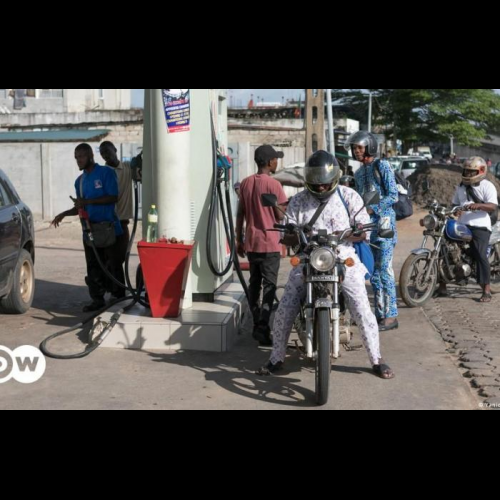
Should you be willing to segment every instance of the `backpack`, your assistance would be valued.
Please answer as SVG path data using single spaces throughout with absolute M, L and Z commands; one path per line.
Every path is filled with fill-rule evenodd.
M 394 172 L 397 186 L 398 186 L 398 202 L 393 207 L 396 214 L 396 220 L 399 221 L 406 219 L 412 216 L 414 212 L 413 208 L 413 204 L 411 200 L 412 192 L 411 184 L 406 180 L 402 174 L 398 172 Z M 380 160 L 376 160 L 374 167 L 374 174 L 377 182 L 381 188 L 384 195 L 386 195 L 385 190 L 385 186 L 383 182 L 380 170 Z M 406 190 L 407 194 L 402 193 Z

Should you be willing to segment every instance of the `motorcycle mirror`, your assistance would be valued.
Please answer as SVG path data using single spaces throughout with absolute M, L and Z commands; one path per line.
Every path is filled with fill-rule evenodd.
M 278 205 L 278 200 L 276 195 L 270 194 L 262 194 L 261 199 L 262 205 L 265 207 L 277 207 Z
M 363 202 L 364 200 L 365 207 L 372 205 L 376 205 L 380 203 L 380 195 L 378 191 L 374 190 L 375 191 L 370 191 L 366 193 L 363 197 Z
M 344 175 L 339 181 L 340 185 L 348 187 L 354 189 L 356 188 L 356 184 L 355 179 L 354 177 L 348 175 Z
M 371 205 L 376 205 L 380 203 L 380 194 L 378 191 L 374 190 L 366 193 L 365 193 L 363 197 L 364 205 L 362 209 L 358 211 L 354 217 L 354 222 L 356 222 L 357 218 L 364 208 L 365 208 Z
M 379 233 L 379 237 L 383 239 L 391 239 L 394 237 L 395 233 L 392 229 L 388 229 L 386 230 L 381 230 Z

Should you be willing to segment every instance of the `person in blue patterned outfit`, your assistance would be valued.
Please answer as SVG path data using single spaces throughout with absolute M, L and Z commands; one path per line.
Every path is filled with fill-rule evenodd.
M 393 239 L 381 239 L 377 231 L 372 232 L 371 242 L 376 248 L 372 247 L 375 259 L 375 271 L 372 277 L 371 281 L 375 296 L 375 313 L 380 325 L 380 331 L 396 330 L 399 326 L 396 286 L 393 264 L 394 249 L 397 243 L 396 215 L 393 207 L 398 201 L 398 190 L 394 173 L 391 166 L 386 160 L 376 159 L 378 151 L 378 143 L 376 137 L 369 132 L 361 131 L 350 136 L 345 144 L 346 148 L 356 160 L 362 163 L 361 168 L 355 173 L 356 187 L 358 192 L 362 197 L 366 192 L 375 190 L 379 191 L 381 200 L 379 204 L 367 208 L 373 222 L 378 223 L 381 228 L 393 230 L 395 235 Z

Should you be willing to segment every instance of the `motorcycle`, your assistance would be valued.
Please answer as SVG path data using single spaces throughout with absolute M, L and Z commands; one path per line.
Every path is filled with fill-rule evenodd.
M 308 226 L 300 226 L 284 213 L 286 225 L 276 224 L 270 231 L 278 231 L 297 236 L 299 241 L 298 254 L 290 260 L 294 267 L 302 266 L 307 290 L 305 300 L 295 324 L 306 358 L 315 362 L 315 379 L 316 401 L 318 405 L 325 405 L 328 400 L 332 361 L 339 359 L 341 343 L 350 343 L 349 323 L 344 322 L 345 305 L 342 295 L 342 285 L 346 272 L 346 268 L 356 266 L 355 259 L 349 258 L 344 260 L 339 257 L 339 247 L 353 236 L 360 236 L 364 233 L 378 228 L 376 223 L 364 225 L 355 223 L 357 217 L 362 209 L 355 215 L 353 226 L 338 234 L 330 234 L 324 229 L 313 235 L 307 234 Z M 380 202 L 380 194 L 374 190 L 365 196 L 363 208 Z M 276 195 L 266 194 L 262 196 L 262 206 L 278 208 Z M 384 238 L 392 238 L 395 233 L 391 230 L 380 231 L 380 236 Z
M 458 222 L 454 217 L 460 212 L 468 211 L 468 207 L 454 207 L 450 209 L 442 205 L 434 200 L 429 207 L 429 214 L 421 221 L 421 225 L 424 229 L 424 238 L 421 248 L 412 251 L 402 269 L 400 279 L 400 288 L 402 299 L 409 308 L 423 307 L 433 296 L 440 282 L 457 285 L 463 287 L 476 278 L 476 267 L 471 244 L 473 237 L 472 233 L 467 226 Z M 492 285 L 500 283 L 500 222 L 493 229 L 490 241 L 489 258 L 491 267 Z M 433 242 L 432 249 L 428 248 L 429 239 Z

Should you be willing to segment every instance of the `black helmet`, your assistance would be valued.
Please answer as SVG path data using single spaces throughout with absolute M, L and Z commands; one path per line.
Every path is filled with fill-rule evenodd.
M 347 151 L 352 154 L 353 158 L 355 158 L 353 147 L 357 145 L 363 146 L 366 148 L 365 153 L 365 157 L 375 157 L 378 152 L 378 142 L 374 134 L 364 131 L 360 131 L 351 135 L 347 140 L 344 146 Z
M 305 184 L 307 188 L 313 196 L 320 200 L 325 200 L 334 194 L 338 187 L 342 172 L 338 162 L 333 155 L 325 151 L 317 151 L 308 160 L 305 167 Z M 317 193 L 314 187 L 319 185 L 331 185 L 331 189 L 323 193 Z

